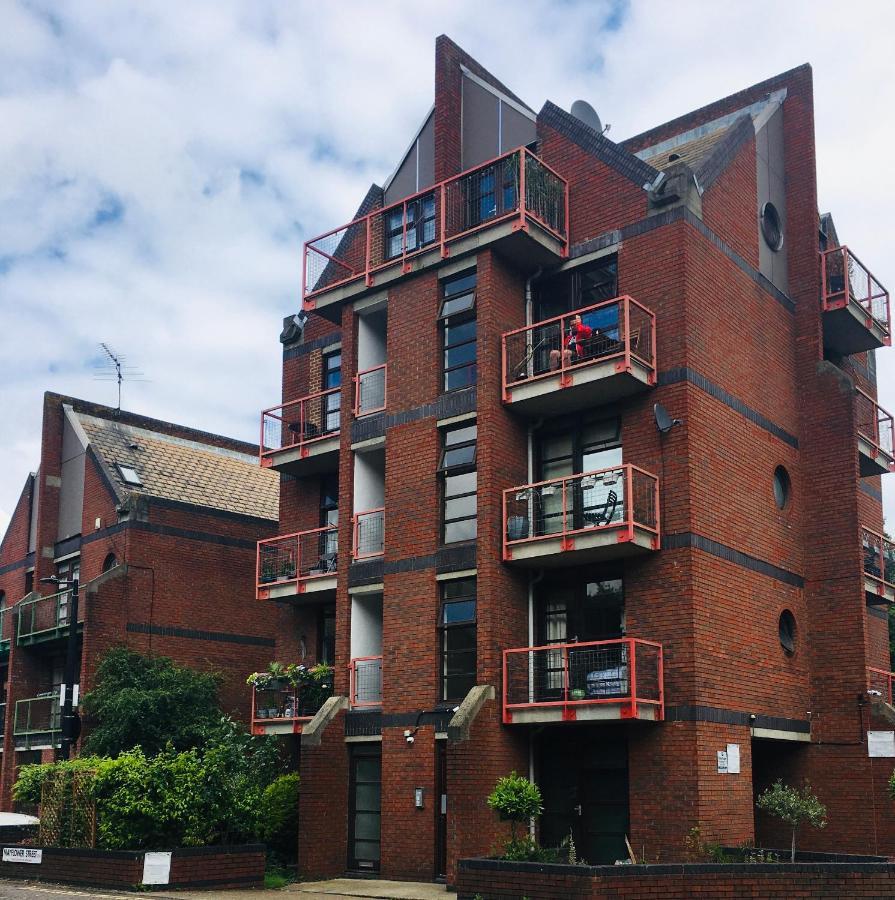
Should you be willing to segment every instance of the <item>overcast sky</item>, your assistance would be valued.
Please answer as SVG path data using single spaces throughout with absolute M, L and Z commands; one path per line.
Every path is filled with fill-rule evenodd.
M 0 534 L 39 455 L 41 399 L 48 389 L 115 405 L 114 385 L 94 379 L 98 343 L 109 342 L 150 379 L 125 385 L 123 406 L 140 413 L 256 441 L 259 410 L 280 400 L 280 319 L 299 308 L 301 241 L 349 219 L 370 182 L 386 179 L 432 101 L 435 36 L 446 32 L 537 110 L 547 97 L 566 109 L 579 96 L 592 102 L 617 141 L 803 62 L 814 66 L 820 205 L 834 213 L 839 233 L 888 286 L 895 286 L 890 215 L 895 195 L 889 157 L 895 144 L 895 2 L 695 1 L 608 2 L 564 0 L 336 3 L 199 0 L 0 0 Z M 895 349 L 878 354 L 882 404 L 895 408 Z M 893 522 L 893 488 L 885 500 Z

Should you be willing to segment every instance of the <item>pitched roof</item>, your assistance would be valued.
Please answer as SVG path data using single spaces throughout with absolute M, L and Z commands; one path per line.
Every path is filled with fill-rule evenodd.
M 146 495 L 213 509 L 276 521 L 279 513 L 279 476 L 269 470 L 261 469 L 256 456 L 233 447 L 224 447 L 124 422 L 111 415 L 107 417 L 97 415 L 95 406 L 91 412 L 71 411 L 118 496 Z M 134 468 L 140 481 L 139 485 L 127 483 L 119 466 Z
M 701 163 L 711 152 L 720 139 L 727 133 L 728 128 L 721 128 L 713 132 L 701 136 L 675 147 L 671 152 L 666 151 L 653 154 L 649 154 L 649 149 L 643 157 L 644 160 L 658 170 L 664 170 L 678 162 L 684 162 L 695 170 L 699 168 Z

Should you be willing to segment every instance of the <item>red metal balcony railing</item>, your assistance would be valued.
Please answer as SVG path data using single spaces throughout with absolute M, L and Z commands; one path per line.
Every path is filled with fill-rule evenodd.
M 869 395 L 860 389 L 856 387 L 856 425 L 859 435 L 870 445 L 874 457 L 881 457 L 887 462 L 890 469 L 895 471 L 895 444 L 892 439 L 895 434 L 895 422 L 892 415 L 886 411 Z
M 513 547 L 545 540 L 561 538 L 563 550 L 574 548 L 574 536 L 601 530 L 616 530 L 619 542 L 633 539 L 635 528 L 651 533 L 655 550 L 659 545 L 659 498 L 657 477 L 633 465 L 624 465 L 506 489 L 503 495 L 504 559 L 511 559 Z
M 252 734 L 263 734 L 269 732 L 300 733 L 303 725 L 310 721 L 317 712 L 325 699 L 319 691 L 306 695 L 297 687 L 286 687 L 282 688 L 254 688 L 252 692 Z
M 386 406 L 387 388 L 387 364 L 383 364 L 357 373 L 354 379 L 355 387 L 355 396 L 354 413 L 355 417 L 366 415 L 384 410 Z
M 258 591 L 269 588 L 277 584 L 296 583 L 298 592 L 304 590 L 307 582 L 316 578 L 333 577 L 337 570 L 337 555 L 338 543 L 337 528 L 332 525 L 260 541 L 257 546 L 256 587 Z
M 353 658 L 350 662 L 349 667 L 350 690 L 349 694 L 351 707 L 369 707 L 380 706 L 382 701 L 382 656 L 373 656 Z
M 883 332 L 885 345 L 891 344 L 891 322 L 889 293 L 847 247 L 843 246 L 822 252 L 823 307 L 825 311 L 845 308 L 854 303 L 863 311 L 868 329 L 874 324 Z
M 879 595 L 883 597 L 895 597 L 895 544 L 886 537 L 865 527 L 861 527 L 864 562 L 864 571 L 865 577 L 873 582 Z
M 641 717 L 639 707 L 653 707 L 653 718 L 660 720 L 664 718 L 663 653 L 661 644 L 634 638 L 616 640 L 575 643 L 558 643 L 536 647 L 505 650 L 503 656 L 503 718 L 505 723 L 512 723 L 516 713 L 534 710 L 561 710 L 562 721 L 575 721 L 583 707 L 618 706 L 620 719 Z
M 623 296 L 505 333 L 502 338 L 504 399 L 510 399 L 508 389 L 517 384 L 560 374 L 562 387 L 571 383 L 570 372 L 612 360 L 616 360 L 616 371 L 630 371 L 632 358 L 639 360 L 652 374 L 651 384 L 655 382 L 655 314 L 628 296 Z M 574 333 L 572 320 L 580 315 L 583 327 L 591 332 L 582 338 Z
M 316 393 L 264 410 L 261 417 L 260 462 L 262 466 L 270 466 L 277 451 L 298 446 L 302 456 L 306 456 L 312 443 L 339 433 L 340 427 L 340 388 L 335 388 Z
M 353 516 L 353 538 L 352 553 L 354 561 L 375 557 L 382 556 L 384 552 L 384 507 L 357 513 Z
M 568 183 L 528 150 L 522 147 L 458 175 L 383 209 L 379 209 L 305 243 L 302 293 L 306 308 L 314 308 L 313 297 L 321 292 L 362 278 L 369 287 L 376 272 L 397 263 L 407 272 L 412 258 L 424 251 L 437 247 L 442 257 L 449 256 L 451 242 L 502 221 L 517 219 L 519 230 L 528 230 L 533 223 L 561 243 L 561 256 L 568 254 Z
M 893 687 L 895 687 L 895 673 L 875 668 L 867 667 L 868 679 L 868 686 L 869 690 L 878 691 L 885 702 L 893 706 Z

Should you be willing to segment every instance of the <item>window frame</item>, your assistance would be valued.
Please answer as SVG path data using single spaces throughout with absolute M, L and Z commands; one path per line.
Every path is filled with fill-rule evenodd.
M 472 575 L 440 581 L 440 599 L 438 609 L 439 651 L 438 656 L 439 662 L 438 681 L 440 702 L 463 700 L 470 688 L 476 684 L 478 671 L 477 624 L 477 575 Z M 474 605 L 472 618 L 453 622 L 446 622 L 446 607 L 470 602 Z M 450 635 L 464 629 L 471 632 L 473 637 L 471 650 L 448 649 L 448 642 Z M 449 672 L 448 657 L 456 654 L 472 655 L 472 668 L 457 672 Z M 448 690 L 448 683 L 464 677 L 470 679 L 470 684 L 462 695 L 451 695 Z M 447 596 L 452 589 L 464 584 L 471 585 L 471 592 L 461 593 L 456 596 Z
M 384 253 L 386 260 L 394 260 L 406 254 L 414 253 L 436 241 L 437 235 L 435 226 L 436 218 L 435 193 L 433 191 L 391 208 L 385 213 L 383 230 L 384 244 Z M 395 238 L 399 239 L 398 249 L 394 252 L 392 245 Z M 427 236 L 427 227 L 431 223 L 431 236 Z M 413 234 L 413 245 L 406 239 Z M 432 205 L 427 209 L 427 202 Z
M 441 545 L 445 546 L 469 542 L 477 539 L 477 523 L 478 517 L 477 496 L 478 492 L 477 473 L 477 420 L 473 419 L 460 422 L 441 429 L 441 449 L 438 472 L 441 484 L 440 495 Z M 448 501 L 461 500 L 469 497 L 475 497 L 475 512 L 471 515 L 454 516 L 449 518 L 447 514 Z M 475 489 L 448 494 L 449 480 L 454 477 L 473 473 L 476 477 Z M 465 522 L 474 522 L 474 534 L 470 536 L 447 540 L 448 526 Z M 447 457 L 450 452 L 463 449 L 473 447 L 472 460 L 448 465 Z M 450 443 L 450 435 L 475 429 L 474 437 Z
M 446 393 L 471 387 L 477 383 L 478 339 L 477 316 L 477 274 L 475 270 L 467 271 L 443 280 L 440 285 L 440 298 L 438 319 L 440 323 L 441 351 L 442 390 Z M 472 361 L 466 360 L 452 364 L 448 363 L 448 353 L 471 345 L 473 349 Z M 474 323 L 473 335 L 459 340 L 455 343 L 449 343 L 451 329 L 456 329 L 468 323 Z M 450 312 L 445 312 L 446 306 L 467 297 L 471 298 L 468 304 Z M 450 382 L 453 374 L 465 370 L 467 374 L 463 378 L 463 382 L 452 386 Z

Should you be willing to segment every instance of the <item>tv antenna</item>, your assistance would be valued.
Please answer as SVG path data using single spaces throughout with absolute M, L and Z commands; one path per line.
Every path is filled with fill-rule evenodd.
M 108 381 L 115 381 L 117 385 L 117 412 L 121 411 L 121 402 L 122 384 L 126 377 L 128 381 L 139 382 L 147 381 L 137 369 L 127 364 L 127 358 L 122 354 L 118 352 L 109 344 L 103 342 L 99 345 L 103 353 L 97 363 L 96 367 L 103 370 L 94 376 L 97 380 Z

